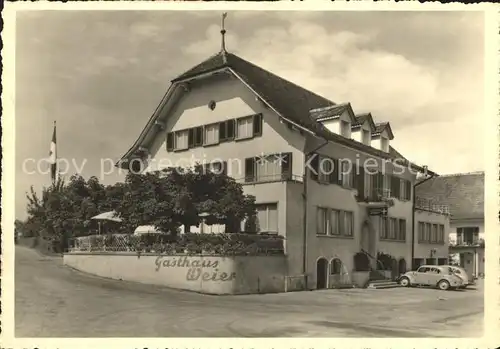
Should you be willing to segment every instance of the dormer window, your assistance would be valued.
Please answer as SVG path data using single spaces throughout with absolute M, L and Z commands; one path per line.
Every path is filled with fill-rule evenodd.
M 361 139 L 362 143 L 366 145 L 370 145 L 371 141 L 371 137 L 370 130 L 362 129 L 361 132 L 362 132 L 361 137 L 362 135 Z
M 381 137 L 380 142 L 381 150 L 385 152 L 389 152 L 389 142 L 388 138 L 384 137 Z
M 346 138 L 350 138 L 351 136 L 351 126 L 349 122 L 344 120 L 341 120 L 340 131 L 341 131 L 341 135 Z

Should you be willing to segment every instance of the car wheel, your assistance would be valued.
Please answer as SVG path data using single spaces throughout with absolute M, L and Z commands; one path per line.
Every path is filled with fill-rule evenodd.
M 402 277 L 404 278 L 401 278 L 399 282 L 401 286 L 405 287 L 409 287 L 410 285 L 410 280 L 406 277 Z
M 451 287 L 450 286 L 449 282 L 445 280 L 441 280 L 438 284 L 439 289 L 443 290 L 447 290 Z

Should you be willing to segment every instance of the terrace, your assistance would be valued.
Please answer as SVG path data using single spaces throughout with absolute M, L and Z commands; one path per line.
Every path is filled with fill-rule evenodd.
M 446 215 L 450 215 L 450 210 L 448 205 L 437 204 L 432 200 L 420 197 L 416 197 L 415 204 L 415 209 L 418 210 L 424 211 L 441 214 Z

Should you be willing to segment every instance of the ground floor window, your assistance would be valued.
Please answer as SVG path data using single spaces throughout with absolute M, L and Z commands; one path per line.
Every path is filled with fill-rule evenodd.
M 444 265 L 448 264 L 448 258 L 438 258 L 438 265 Z
M 424 260 L 421 258 L 414 258 L 413 261 L 413 265 L 412 269 L 414 270 L 419 269 L 417 268 L 424 264 Z
M 274 233 L 278 233 L 278 211 L 277 204 L 276 203 L 272 204 L 260 204 L 256 205 L 258 225 L 259 229 L 259 232 Z
M 426 264 L 429 265 L 436 265 L 436 259 L 434 258 L 427 258 L 426 260 Z

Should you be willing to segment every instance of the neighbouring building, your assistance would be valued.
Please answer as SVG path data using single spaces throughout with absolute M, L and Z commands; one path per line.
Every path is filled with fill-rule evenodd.
M 172 80 L 167 93 L 135 142 L 116 165 L 126 169 L 152 171 L 171 166 L 192 166 L 194 161 L 205 162 L 213 171 L 223 171 L 243 184 L 245 193 L 256 196 L 260 232 L 284 235 L 287 264 L 287 290 L 337 287 L 353 283 L 354 255 L 361 253 L 367 255 L 373 268 L 378 267 L 377 254 L 392 256 L 394 274 L 400 274 L 411 268 L 413 260 L 421 258 L 434 265 L 448 259 L 448 215 L 432 210 L 416 211 L 413 225 L 414 186 L 418 173 L 434 174 L 404 159 L 390 144 L 395 136 L 388 121 L 379 122 L 369 113 L 356 113 L 351 103 L 335 103 L 257 66 L 223 49 L 219 52 Z M 429 233 L 421 240 L 415 230 L 419 221 L 431 226 Z
M 485 270 L 485 242 L 484 219 L 484 172 L 443 175 L 430 180 L 417 187 L 417 195 L 430 201 L 435 205 L 445 205 L 449 207 L 451 217 L 449 229 L 445 232 L 449 235 L 449 249 L 452 259 L 456 257 L 458 263 L 470 273 L 476 276 L 484 276 Z

